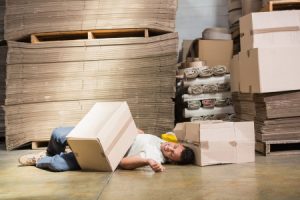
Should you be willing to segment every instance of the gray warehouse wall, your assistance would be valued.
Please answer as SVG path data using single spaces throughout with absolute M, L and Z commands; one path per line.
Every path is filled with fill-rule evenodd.
M 217 26 L 224 27 L 228 27 L 227 0 L 178 0 L 178 7 L 176 19 L 176 30 L 179 34 L 180 41 L 179 44 L 179 48 L 181 48 L 181 44 L 183 39 L 188 40 L 192 40 L 200 37 L 203 30 L 208 27 L 213 27 Z

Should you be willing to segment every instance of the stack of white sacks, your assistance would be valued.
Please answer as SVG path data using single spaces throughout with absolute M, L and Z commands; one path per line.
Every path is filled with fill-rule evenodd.
M 221 28 L 209 28 L 203 31 L 203 35 L 201 40 L 199 40 L 198 54 L 200 58 L 187 59 L 185 66 L 186 68 L 181 70 L 184 77 L 182 84 L 184 93 L 182 96 L 182 101 L 184 105 L 183 114 L 185 121 L 207 120 L 218 119 L 229 120 L 234 112 L 231 101 L 230 84 L 230 76 L 227 66 L 220 64 L 211 64 L 210 60 L 206 60 L 203 56 L 208 49 L 215 44 L 211 43 L 206 44 L 205 42 L 211 42 L 225 40 L 231 40 L 231 35 L 229 34 L 227 29 Z M 202 47 L 207 44 L 207 48 Z

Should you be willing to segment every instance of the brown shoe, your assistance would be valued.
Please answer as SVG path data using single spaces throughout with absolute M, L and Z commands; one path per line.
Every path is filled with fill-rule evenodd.
M 46 151 L 41 151 L 43 152 L 28 154 L 24 155 L 19 158 L 19 163 L 24 166 L 33 166 L 37 164 L 35 163 L 46 155 Z

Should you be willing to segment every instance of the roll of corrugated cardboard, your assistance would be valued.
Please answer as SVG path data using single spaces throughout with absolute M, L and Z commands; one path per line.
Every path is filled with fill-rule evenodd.
M 215 27 L 213 28 L 209 28 L 205 29 L 202 33 L 202 38 L 206 40 L 231 40 L 231 34 L 230 34 L 228 29 L 226 28 L 219 27 Z

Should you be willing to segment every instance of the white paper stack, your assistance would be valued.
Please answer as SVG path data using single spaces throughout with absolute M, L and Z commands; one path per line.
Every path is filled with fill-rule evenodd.
M 5 105 L 6 117 L 6 132 L 7 148 L 12 149 L 34 140 L 41 141 L 49 138 L 52 129 L 59 126 L 75 126 L 96 101 L 127 101 L 137 126 L 146 132 L 158 135 L 173 128 L 174 120 L 174 106 L 173 102 L 176 65 L 177 61 L 177 49 L 178 37 L 177 33 L 168 33 L 152 37 L 120 38 L 44 42 L 35 44 L 16 42 L 8 42 L 7 77 L 7 85 Z
M 30 1 L 26 0 L 7 0 L 6 16 L 5 23 L 5 40 L 16 40 L 34 33 L 61 31 L 88 30 L 100 29 L 139 28 L 150 28 L 171 31 L 175 31 L 175 18 L 177 6 L 177 0 L 167 0 L 163 1 L 159 0 L 129 0 L 125 1 L 117 0 L 47 0 L 49 1 L 34 0 Z

